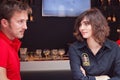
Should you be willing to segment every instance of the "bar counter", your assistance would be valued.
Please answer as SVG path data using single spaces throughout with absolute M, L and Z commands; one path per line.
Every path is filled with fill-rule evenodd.
M 20 62 L 21 64 L 21 79 L 24 80 L 72 80 L 72 77 L 70 69 L 69 60 L 47 60 L 49 61 L 45 60 L 47 61 L 30 61 Z
M 70 70 L 69 60 L 49 60 L 47 61 L 30 61 L 20 62 L 21 66 L 21 71 L 53 71 L 58 70 L 56 71 L 61 70 Z

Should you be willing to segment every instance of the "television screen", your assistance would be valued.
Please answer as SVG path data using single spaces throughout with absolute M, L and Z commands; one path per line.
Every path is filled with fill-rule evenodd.
M 66 16 L 71 17 L 74 16 L 72 17 L 77 16 L 84 11 L 90 8 L 91 6 L 91 1 L 89 0 L 42 0 L 42 16 L 52 16 L 65 17 Z

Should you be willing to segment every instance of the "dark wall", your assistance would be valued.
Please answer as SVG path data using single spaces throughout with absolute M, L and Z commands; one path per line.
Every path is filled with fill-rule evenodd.
M 67 49 L 68 44 L 74 41 L 75 37 L 74 39 L 72 32 L 73 34 L 73 30 L 74 22 L 76 18 L 74 17 L 42 17 L 41 2 L 41 0 L 35 0 L 35 2 L 33 6 L 32 4 L 33 11 L 34 21 L 32 22 L 28 22 L 28 29 L 25 33 L 25 35 L 23 39 L 22 40 L 22 47 L 27 47 L 30 49 L 28 50 L 33 50 L 37 48 L 45 49 L 46 48 L 50 49 L 57 48 L 63 48 Z
M 50 49 L 57 48 L 65 48 L 67 50 L 69 43 L 71 43 L 76 39 L 73 36 L 73 30 L 74 24 L 76 17 L 42 17 L 42 0 L 32 0 L 35 2 L 30 6 L 33 8 L 33 12 L 34 20 L 33 22 L 28 22 L 28 29 L 25 33 L 25 35 L 23 39 L 22 40 L 22 47 L 28 47 L 28 50 L 32 50 L 32 51 L 38 48 L 44 49 L 46 48 Z M 116 31 L 117 27 L 116 23 L 111 23 L 109 24 L 111 27 L 110 26 L 111 30 L 110 36 L 109 38 L 115 41 L 116 39 L 117 41 L 117 33 Z M 96 1 L 100 1 L 98 0 L 91 0 L 91 7 L 99 7 L 99 3 Z

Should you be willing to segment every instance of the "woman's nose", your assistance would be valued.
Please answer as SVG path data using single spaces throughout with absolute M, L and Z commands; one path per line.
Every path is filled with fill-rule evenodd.
M 84 29 L 84 25 L 81 25 L 79 29 Z

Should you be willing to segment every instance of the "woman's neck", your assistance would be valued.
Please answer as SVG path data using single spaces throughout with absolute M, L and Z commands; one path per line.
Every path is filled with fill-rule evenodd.
M 98 51 L 99 51 L 102 46 L 98 43 L 92 38 L 88 39 L 87 38 L 87 42 L 88 46 L 91 50 L 94 55 L 96 55 Z

